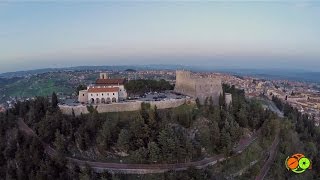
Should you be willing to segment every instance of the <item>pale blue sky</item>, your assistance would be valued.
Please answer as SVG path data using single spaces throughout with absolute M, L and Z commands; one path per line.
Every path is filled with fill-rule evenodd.
M 215 67 L 248 68 L 270 68 L 274 67 L 316 70 L 320 67 L 320 1 L 306 2 L 302 1 L 252 2 L 237 1 L 229 2 L 176 2 L 172 1 L 162 2 L 114 2 L 102 1 L 93 3 L 69 1 L 46 3 L 35 2 L 29 3 L 24 2 L 0 3 L 0 72 L 49 67 L 59 67 L 83 65 L 148 64 L 177 64 L 210 66 Z

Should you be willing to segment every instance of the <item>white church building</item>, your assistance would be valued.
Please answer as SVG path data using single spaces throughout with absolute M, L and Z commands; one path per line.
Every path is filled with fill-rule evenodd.
M 108 104 L 116 102 L 118 102 L 127 98 L 127 93 L 124 87 L 125 79 L 109 79 L 107 75 L 107 73 L 100 73 L 100 78 L 96 80 L 95 84 L 89 85 L 87 88 L 87 90 L 83 90 L 79 91 L 78 101 L 81 103 L 102 104 Z

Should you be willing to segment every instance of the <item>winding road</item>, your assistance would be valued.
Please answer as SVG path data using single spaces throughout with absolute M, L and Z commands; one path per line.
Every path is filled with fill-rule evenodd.
M 117 172 L 129 174 L 144 174 L 161 173 L 166 172 L 171 170 L 176 171 L 180 171 L 185 170 L 192 166 L 198 169 L 201 169 L 225 160 L 231 157 L 225 157 L 222 153 L 208 158 L 205 158 L 199 161 L 189 162 L 185 163 L 167 164 L 136 164 L 114 163 L 110 163 L 93 161 L 89 161 L 77 159 L 69 157 L 66 157 L 69 161 L 76 164 L 80 167 L 85 167 L 83 166 L 88 165 L 96 172 L 102 172 L 106 170 L 113 172 Z M 240 140 L 237 147 L 233 150 L 236 154 L 240 154 L 242 152 L 253 142 L 257 139 L 260 129 L 249 138 L 244 138 Z M 19 129 L 28 135 L 33 136 L 39 138 L 33 130 L 20 118 L 17 123 Z M 42 142 L 45 149 L 46 154 L 47 154 L 51 157 L 57 154 L 56 150 L 51 147 L 46 143 Z
M 279 134 L 278 132 L 271 146 L 269 151 L 269 155 L 265 162 L 263 167 L 260 169 L 260 173 L 256 176 L 255 180 L 263 180 L 264 178 L 267 174 L 270 169 L 271 166 L 275 159 L 277 152 L 279 142 L 280 142 Z
M 265 161 L 263 166 L 260 170 L 259 174 L 256 176 L 255 180 L 263 180 L 267 174 L 270 169 L 270 168 L 276 157 L 277 152 L 279 143 L 280 141 L 279 135 L 279 131 L 278 131 L 271 146 L 269 150 L 269 154 Z M 271 100 L 263 98 L 260 99 L 264 101 L 268 104 L 268 108 L 272 111 L 276 113 L 277 113 L 278 116 L 282 118 L 284 117 L 283 112 L 281 112 Z

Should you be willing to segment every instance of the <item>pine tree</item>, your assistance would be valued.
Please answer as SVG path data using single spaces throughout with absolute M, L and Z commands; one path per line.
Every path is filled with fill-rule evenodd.
M 208 107 L 208 97 L 206 97 L 204 104 L 205 107 Z
M 79 95 L 79 91 L 82 90 L 86 90 L 87 88 L 87 86 L 82 84 L 80 84 L 76 89 L 75 91 L 77 95 Z
M 238 141 L 240 138 L 241 134 L 241 130 L 238 123 L 232 119 L 230 122 L 230 128 L 229 132 L 231 137 L 231 140 L 233 143 Z
M 194 151 L 194 147 L 192 142 L 189 138 L 188 140 L 187 138 L 185 147 L 186 151 L 186 160 L 188 160 L 188 161 L 193 159 L 193 154 L 195 154 Z
M 213 115 L 212 116 L 213 120 L 219 123 L 220 122 L 221 122 L 220 108 L 216 108 L 216 106 L 213 111 Z
M 248 116 L 245 108 L 240 108 L 240 112 L 239 110 L 237 114 L 238 119 L 237 119 L 240 126 L 243 127 L 248 127 Z
M 196 101 L 197 108 L 201 109 L 199 108 L 201 108 L 201 104 L 199 98 L 196 98 L 195 103 Z
M 148 103 L 141 103 L 141 108 L 140 113 L 143 119 L 146 121 L 149 119 L 149 115 L 148 111 L 150 110 L 150 104 Z
M 148 142 L 149 144 L 150 134 L 150 129 L 147 124 L 144 123 L 144 120 L 140 114 L 135 120 L 131 122 L 130 127 L 130 132 L 132 132 L 132 135 L 133 145 L 136 149 L 142 147 L 147 147 Z
M 150 109 L 148 115 L 148 119 L 147 124 L 150 129 L 151 138 L 150 136 L 151 141 L 155 140 L 156 139 L 158 134 L 156 133 L 158 132 L 157 129 L 159 128 L 158 125 L 157 115 L 156 110 L 156 106 L 155 109 Z
M 75 117 L 75 113 L 73 107 L 72 110 L 72 117 Z
M 212 149 L 214 150 L 219 146 L 220 142 L 220 130 L 217 122 L 216 121 L 212 121 L 210 124 L 210 132 L 211 136 L 210 140 L 211 140 Z
M 225 99 L 225 95 L 224 91 L 222 95 L 221 93 L 219 96 L 219 105 L 221 108 L 225 108 L 226 106 Z
M 52 95 L 52 106 L 54 109 L 58 107 L 58 98 L 55 92 L 53 92 Z
M 111 125 L 110 121 L 106 120 L 102 126 L 102 128 L 99 132 L 97 138 L 97 142 L 99 145 L 101 147 L 106 150 L 110 148 L 111 142 L 111 135 L 112 133 L 110 128 L 112 128 Z
M 131 153 L 131 159 L 133 162 L 137 162 L 142 163 L 146 161 L 146 159 L 148 152 L 146 148 L 142 147 L 140 147 L 140 148 L 136 150 Z
M 55 138 L 54 143 L 53 143 L 55 147 L 58 152 L 63 153 L 66 151 L 66 144 L 65 139 L 63 135 L 64 134 L 61 134 L 59 130 L 56 130 L 55 134 Z
M 221 149 L 224 153 L 228 154 L 231 147 L 231 137 L 229 133 L 229 131 L 228 133 L 224 127 L 221 131 L 220 136 L 220 141 L 221 147 L 220 151 Z
M 81 170 L 81 173 L 79 175 L 79 179 L 82 180 L 87 180 L 91 179 L 92 174 L 92 170 L 90 166 L 87 164 L 86 164 L 85 168 Z
M 200 133 L 199 131 L 199 140 L 202 146 L 206 148 L 207 149 L 211 149 L 212 145 L 211 147 L 211 139 L 210 141 L 211 137 L 210 126 L 203 126 L 201 129 Z
M 156 143 L 154 142 L 150 142 L 148 143 L 148 147 L 149 161 L 152 162 L 157 162 L 160 156 L 160 149 Z
M 129 150 L 130 146 L 130 141 L 131 137 L 129 132 L 127 131 L 129 130 L 123 129 L 122 129 L 119 134 L 117 142 L 117 147 L 122 151 L 127 152 Z
M 163 130 L 159 133 L 158 139 L 159 145 L 161 149 L 162 155 L 163 158 L 169 162 L 172 162 L 175 156 L 174 155 L 176 148 L 175 141 L 174 136 L 175 138 L 173 130 L 171 128 L 167 128 Z
M 211 113 L 214 109 L 214 104 L 212 96 L 210 96 L 209 101 L 209 110 Z

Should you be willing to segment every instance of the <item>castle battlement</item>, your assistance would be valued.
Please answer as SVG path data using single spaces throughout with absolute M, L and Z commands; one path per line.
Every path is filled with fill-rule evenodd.
M 194 74 L 189 71 L 181 70 L 177 70 L 176 73 L 176 83 L 174 91 L 194 98 L 199 98 L 200 102 L 204 102 L 206 98 L 208 98 L 212 97 L 215 103 L 218 103 L 219 95 L 223 93 L 222 86 L 222 82 L 220 78 L 209 76 L 211 77 L 205 77 L 199 76 Z

